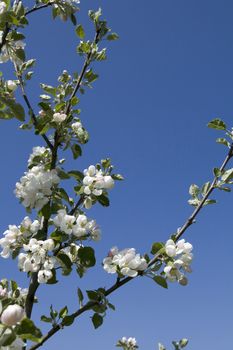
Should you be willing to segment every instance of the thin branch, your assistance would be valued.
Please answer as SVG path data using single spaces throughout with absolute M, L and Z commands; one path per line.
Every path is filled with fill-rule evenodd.
M 82 80 L 86 71 L 86 70 L 90 64 L 91 59 L 93 54 L 92 50 L 92 48 L 88 54 L 87 54 L 83 67 L 76 84 L 69 100 L 65 111 L 66 114 L 69 114 L 73 97 L 75 96 L 79 89 L 82 83 Z M 99 42 L 99 34 L 100 34 L 99 30 L 97 30 L 95 36 L 93 43 L 96 44 Z
M 218 176 L 215 176 L 211 184 L 209 189 L 198 206 L 196 208 L 191 215 L 184 224 L 178 232 L 175 237 L 176 242 L 184 233 L 189 226 L 193 224 L 196 217 L 200 211 L 203 207 L 206 201 L 209 197 L 210 195 L 216 187 L 217 182 L 218 180 Z M 225 168 L 228 163 L 232 157 L 233 155 L 233 144 L 232 144 L 227 155 L 222 164 L 220 168 L 219 169 L 221 173 Z
M 8 34 L 9 33 L 11 28 L 10 27 L 8 24 L 9 23 L 6 23 L 5 28 L 2 35 L 2 40 L 0 44 L 0 54 L 1 52 L 1 51 L 6 42 L 6 38 Z
M 46 4 L 41 5 L 37 6 L 34 6 L 34 7 L 30 9 L 25 12 L 25 16 L 27 16 L 27 15 L 42 9 L 45 8 L 46 8 L 53 5 L 53 2 L 49 2 Z
M 28 98 L 25 90 L 24 85 L 21 74 L 20 73 L 18 70 L 16 63 L 15 66 L 14 64 L 17 77 L 19 81 L 22 93 L 23 98 L 29 110 L 29 115 L 31 116 L 32 120 L 33 123 L 36 128 L 38 124 L 37 119 L 31 104 Z M 51 142 L 50 142 L 48 138 L 45 134 L 41 134 L 42 138 L 43 138 L 47 145 L 51 150 L 53 153 L 53 146 Z
M 59 331 L 65 327 L 65 326 L 62 321 L 54 327 L 50 329 L 48 333 L 44 336 L 40 342 L 32 346 L 29 350 L 35 350 L 42 346 L 43 344 L 55 334 Z M 83 314 L 85 312 L 89 310 L 99 302 L 93 301 L 88 301 L 84 306 L 69 316 L 76 318 Z M 129 277 L 117 282 L 105 292 L 105 296 L 108 296 L 128 282 L 133 279 L 132 277 Z

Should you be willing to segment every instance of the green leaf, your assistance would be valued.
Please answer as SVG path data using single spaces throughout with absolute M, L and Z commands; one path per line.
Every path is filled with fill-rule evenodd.
M 12 280 L 10 282 L 11 290 L 14 292 L 17 290 L 18 286 L 16 282 Z
M 209 199 L 207 199 L 204 204 L 204 205 L 215 204 L 216 204 L 216 200 L 211 199 L 213 200 Z
M 84 298 L 83 294 L 80 288 L 78 288 L 77 291 L 79 302 L 80 307 L 82 307 L 82 305 Z
M 89 69 L 86 73 L 84 77 L 87 81 L 88 80 L 89 83 L 91 83 L 98 79 L 99 76 L 92 71 L 92 69 Z
M 201 191 L 202 195 L 205 195 L 208 191 L 209 190 L 211 185 L 210 182 L 206 182 L 202 187 Z
M 100 314 L 96 313 L 92 316 L 92 322 L 93 324 L 95 329 L 96 329 L 101 326 L 103 322 L 103 318 Z
M 221 119 L 217 118 L 209 122 L 207 126 L 210 128 L 213 128 L 219 130 L 226 130 L 226 125 Z
M 74 170 L 70 171 L 69 170 L 68 174 L 73 177 L 79 182 L 82 182 L 84 177 L 84 174 L 82 172 Z
M 32 320 L 28 319 L 29 318 L 24 318 L 21 322 L 19 326 L 17 328 L 17 333 L 20 337 L 22 339 L 26 339 L 31 340 L 35 342 L 39 342 L 41 337 L 42 337 L 42 334 L 39 328 L 36 327 Z
M 71 147 L 72 152 L 73 154 L 73 158 L 76 159 L 80 156 L 82 155 L 82 151 L 81 147 L 77 144 L 73 144 Z
M 59 253 L 56 257 L 59 262 L 61 266 L 63 271 L 62 270 L 63 275 L 69 275 L 72 270 L 72 262 L 69 257 L 68 255 L 61 253 Z
M 213 170 L 215 177 L 217 177 L 221 176 L 222 173 L 219 168 L 214 168 Z
M 59 318 L 63 318 L 62 319 L 66 316 L 67 316 L 68 310 L 67 306 L 66 306 L 62 308 L 59 313 Z
M 51 323 L 52 322 L 52 318 L 48 317 L 44 315 L 41 316 L 41 321 L 48 323 Z
M 19 60 L 24 62 L 26 58 L 25 53 L 25 51 L 21 48 L 17 48 L 19 49 L 15 50 L 15 54 L 16 56 Z
M 97 291 L 91 290 L 87 290 L 86 292 L 88 296 L 89 300 L 94 301 L 99 301 L 100 297 Z
M 56 284 L 58 282 L 56 278 L 56 270 L 54 269 L 50 270 L 52 271 L 53 275 L 47 282 L 47 284 Z
M 222 176 L 222 178 L 221 176 L 222 181 L 227 182 L 233 178 L 233 168 L 226 170 Z
M 96 262 L 94 249 L 91 247 L 80 247 L 78 251 L 78 256 L 82 265 L 85 267 L 92 267 L 94 266 Z
M 62 325 L 66 326 L 70 326 L 74 321 L 75 320 L 75 316 L 71 315 L 66 315 L 68 316 L 65 316 L 62 322 Z
M 230 142 L 229 142 L 224 138 L 217 138 L 216 141 L 217 143 L 222 144 L 228 147 L 229 149 L 231 146 Z
M 103 195 L 99 196 L 96 197 L 98 201 L 102 206 L 107 207 L 111 204 L 110 203 L 108 197 L 102 194 Z
M 124 178 L 121 174 L 112 174 L 111 177 L 115 180 L 121 181 L 125 179 Z
M 112 33 L 107 36 L 107 40 L 111 41 L 119 39 L 119 35 L 116 33 Z
M 57 191 L 58 196 L 62 199 L 63 199 L 69 203 L 70 203 L 70 199 L 68 195 L 64 189 L 62 188 L 58 188 Z
M 78 25 L 75 31 L 76 31 L 77 36 L 81 39 L 83 39 L 85 37 L 85 33 L 83 28 L 81 24 L 79 25 Z
M 5 346 L 3 347 L 9 346 L 13 343 L 16 338 L 16 335 L 14 331 L 12 329 L 11 332 L 12 333 L 6 334 L 1 335 L 0 343 L 0 347 Z
M 164 248 L 164 244 L 161 242 L 156 242 L 152 244 L 151 253 L 152 254 L 154 255 L 162 249 Z
M 49 219 L 51 214 L 50 205 L 50 203 L 48 203 L 40 210 L 41 214 L 46 218 L 44 219 Z
M 162 287 L 167 289 L 168 287 L 166 279 L 164 277 L 157 275 L 159 276 L 154 276 L 153 279 L 158 285 L 162 286 Z
M 192 184 L 189 189 L 189 193 L 192 197 L 196 198 L 200 192 L 200 190 L 198 186 L 194 184 Z
M 59 177 L 64 180 L 66 179 L 70 179 L 69 173 L 68 175 L 65 171 L 64 171 L 59 168 L 58 167 L 57 172 Z

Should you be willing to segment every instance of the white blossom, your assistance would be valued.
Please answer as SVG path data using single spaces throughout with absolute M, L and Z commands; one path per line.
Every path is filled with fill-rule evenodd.
M 58 124 L 59 124 L 65 121 L 67 117 L 67 114 L 63 113 L 54 113 L 53 116 L 52 122 L 53 121 Z
M 118 341 L 117 345 L 122 347 L 126 350 L 133 350 L 138 348 L 136 339 L 132 337 L 126 338 L 127 337 L 123 337 Z
M 41 223 L 37 220 L 32 221 L 29 217 L 25 217 L 21 223 L 18 227 L 15 225 L 9 225 L 8 230 L 7 230 L 3 233 L 4 237 L 0 239 L 0 245 L 2 249 L 2 251 L 0 255 L 4 258 L 8 258 L 11 254 L 12 251 L 17 248 L 20 248 L 28 237 L 29 237 L 33 234 L 37 233 L 41 226 Z
M 146 261 L 144 257 L 142 257 L 138 254 L 136 254 L 136 252 L 134 248 L 129 248 L 119 251 L 117 247 L 113 247 L 110 251 L 108 255 L 103 261 L 103 268 L 109 273 L 115 273 L 119 271 L 122 275 L 126 276 L 135 277 L 137 276 L 139 271 L 144 271 L 147 267 L 148 266 Z
M 89 138 L 88 132 L 84 129 L 81 122 L 79 121 L 75 121 L 75 122 L 71 124 L 71 128 L 74 134 L 78 139 L 81 144 L 82 142 L 82 144 L 87 142 Z
M 193 248 L 191 244 L 182 239 L 175 243 L 173 240 L 169 239 L 165 245 L 165 251 L 168 256 L 174 259 L 168 262 L 168 263 L 164 268 L 165 277 L 172 282 L 178 281 L 182 285 L 187 285 L 188 281 L 187 277 L 185 276 L 184 272 L 192 272 L 190 265 L 192 261 L 193 257 L 192 250 Z
M 44 241 L 35 239 L 36 238 L 31 238 L 28 244 L 24 244 L 23 247 L 25 253 L 20 253 L 18 257 L 18 266 L 21 271 L 28 272 L 38 272 L 38 283 L 46 283 L 52 276 L 52 270 L 56 264 L 56 260 L 54 256 L 49 256 L 49 252 L 53 250 L 55 246 L 54 241 L 50 238 Z
M 79 214 L 76 216 L 67 214 L 66 210 L 64 209 L 60 209 L 57 215 L 53 220 L 54 225 L 60 230 L 65 233 L 69 235 L 73 234 L 77 239 L 81 238 L 84 239 L 85 237 L 89 237 L 93 239 L 94 240 L 99 240 L 101 235 L 100 230 L 95 221 L 96 220 L 91 220 L 87 218 L 87 216 L 83 214 Z
M 114 182 L 113 178 L 109 175 L 104 175 L 102 169 L 98 170 L 94 165 L 90 165 L 88 168 L 84 170 L 84 176 L 83 180 L 84 190 L 84 194 L 87 195 L 87 196 L 84 202 L 84 205 L 88 210 L 91 206 L 91 195 L 97 196 L 101 196 L 102 195 L 104 190 L 108 190 L 113 188 L 114 186 Z
M 15 325 L 22 320 L 25 315 L 24 310 L 22 307 L 17 304 L 13 304 L 6 307 L 6 308 L 2 313 L 1 318 L 1 322 L 5 325 L 9 326 L 13 326 Z
M 21 200 L 23 205 L 27 208 L 40 210 L 44 205 L 48 203 L 49 198 L 52 194 L 52 188 L 58 184 L 60 180 L 55 169 L 46 171 L 43 165 L 35 166 L 27 172 L 25 174 L 16 185 L 15 193 L 17 198 Z

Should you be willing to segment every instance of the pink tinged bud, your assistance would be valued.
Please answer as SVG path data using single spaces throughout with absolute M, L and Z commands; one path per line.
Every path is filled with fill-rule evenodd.
M 6 325 L 8 326 L 12 326 L 21 321 L 24 317 L 25 316 L 24 309 L 17 304 L 13 304 L 15 305 L 9 305 L 2 313 L 1 318 L 1 322 Z

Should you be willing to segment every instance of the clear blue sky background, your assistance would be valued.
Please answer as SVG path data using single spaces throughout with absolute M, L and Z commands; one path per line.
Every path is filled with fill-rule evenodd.
M 82 119 L 91 136 L 90 142 L 84 149 L 84 156 L 74 164 L 67 154 L 70 168 L 82 169 L 106 156 L 110 156 L 118 171 L 125 175 L 125 181 L 118 184 L 111 192 L 111 208 L 96 207 L 88 213 L 97 220 L 103 230 L 103 240 L 96 245 L 98 262 L 97 267 L 90 271 L 82 281 L 75 275 L 62 279 L 60 284 L 55 286 L 41 286 L 38 294 L 39 303 L 34 310 L 35 319 L 39 320 L 39 315 L 46 314 L 51 303 L 59 309 L 67 303 L 71 311 L 77 308 L 76 288 L 93 289 L 102 286 L 109 287 L 115 280 L 101 269 L 101 262 L 110 247 L 117 244 L 120 248 L 135 247 L 142 253 L 148 252 L 152 242 L 164 240 L 180 226 L 191 212 L 192 208 L 188 206 L 188 188 L 191 183 L 201 184 L 212 177 L 212 168 L 219 165 L 225 156 L 226 148 L 215 143 L 217 132 L 206 129 L 207 122 L 217 116 L 223 117 L 229 125 L 233 125 L 233 6 L 232 0 L 211 0 L 121 1 L 86 0 L 81 3 L 80 23 L 89 26 L 86 15 L 89 8 L 97 9 L 100 5 L 110 25 L 120 36 L 120 41 L 109 44 L 108 61 L 95 66 L 100 78 L 81 100 Z M 233 194 L 215 193 L 218 205 L 205 208 L 194 226 L 184 235 L 194 246 L 195 259 L 188 286 L 170 285 L 168 290 L 162 289 L 147 279 L 138 278 L 109 298 L 116 306 L 116 312 L 108 312 L 104 325 L 94 332 L 88 313 L 78 320 L 72 327 L 66 328 L 44 346 L 45 350 L 60 349 L 113 349 L 117 339 L 123 336 L 135 336 L 142 349 L 154 349 L 159 341 L 168 345 L 174 339 L 185 337 L 190 339 L 189 350 L 214 349 L 230 349 L 232 345 L 233 317 L 232 297 L 233 293 L 232 267 L 233 263 L 233 231 L 232 224 Z M 34 79 L 28 84 L 27 91 L 36 109 L 40 91 L 39 82 L 54 84 L 58 75 L 64 68 L 72 72 L 80 69 L 82 62 L 75 52 L 77 40 L 71 24 L 51 20 L 51 10 L 47 9 L 30 16 L 30 29 L 26 31 L 28 58 L 38 58 Z M 17 121 L 1 122 L 0 131 L 1 158 L 0 191 L 1 231 L 5 230 L 8 224 L 18 224 L 25 214 L 13 193 L 14 185 L 26 169 L 26 162 L 33 145 L 43 145 L 42 141 L 31 133 L 17 130 Z M 17 271 L 16 263 L 1 259 L 1 277 L 16 278 L 24 288 L 28 282 L 25 275 Z M 9 68 L 5 77 L 14 78 Z M 90 26 L 87 33 L 92 37 Z

